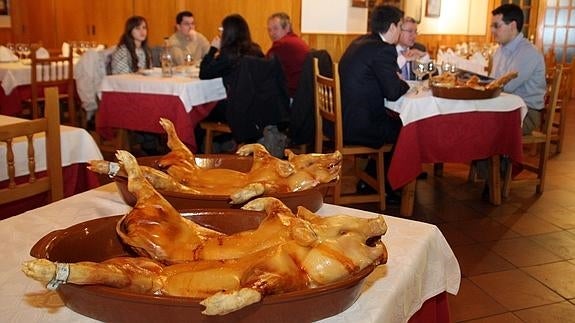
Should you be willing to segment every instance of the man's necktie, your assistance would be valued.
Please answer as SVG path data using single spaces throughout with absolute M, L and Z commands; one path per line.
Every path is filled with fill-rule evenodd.
M 401 70 L 402 71 L 402 75 L 404 80 L 408 80 L 410 79 L 409 74 L 409 61 L 406 61 Z

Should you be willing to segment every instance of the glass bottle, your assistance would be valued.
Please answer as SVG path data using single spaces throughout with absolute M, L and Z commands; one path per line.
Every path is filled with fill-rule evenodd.
M 170 51 L 170 47 L 168 43 L 168 37 L 164 38 L 164 46 L 160 57 L 161 65 L 162 77 L 172 77 L 173 75 L 173 61 L 172 56 Z

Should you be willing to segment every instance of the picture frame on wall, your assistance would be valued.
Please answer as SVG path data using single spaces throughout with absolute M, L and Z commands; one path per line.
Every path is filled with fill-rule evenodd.
M 8 6 L 8 0 L 0 0 L 0 16 L 5 16 L 9 15 Z
M 441 0 L 427 0 L 426 7 L 426 12 L 425 16 L 428 17 L 438 17 L 440 16 L 441 6 Z
M 352 0 L 352 7 L 368 8 L 368 0 Z

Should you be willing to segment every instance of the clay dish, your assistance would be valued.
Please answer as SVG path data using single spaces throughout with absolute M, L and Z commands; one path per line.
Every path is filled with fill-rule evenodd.
M 180 297 L 143 295 L 102 286 L 81 286 L 69 284 L 60 285 L 57 291 L 66 306 L 76 312 L 94 319 L 107 322 L 296 322 L 308 322 L 318 320 L 338 314 L 353 304 L 359 296 L 364 279 L 373 271 L 374 267 L 370 266 L 360 272 L 340 282 L 316 288 L 265 297 L 263 301 L 223 316 L 206 316 L 201 313 L 203 306 L 199 305 L 199 299 Z M 128 248 L 121 243 L 115 231 L 116 224 L 121 216 L 112 216 L 79 223 L 68 228 L 51 232 L 38 241 L 31 249 L 30 254 L 37 258 L 46 258 L 52 261 L 65 262 L 92 261 L 98 262 L 114 257 L 132 255 Z M 264 217 L 264 213 L 239 210 L 223 210 L 205 209 L 191 211 L 185 215 L 202 224 L 229 233 L 255 228 Z
M 242 205 L 233 205 L 229 204 L 229 197 L 225 195 L 196 195 L 183 193 L 158 190 L 171 205 L 178 209 L 205 208 L 234 208 L 238 209 Z M 297 211 L 297 206 L 303 206 L 314 212 L 320 209 L 323 204 L 323 199 L 326 194 L 328 189 L 332 184 L 322 184 L 312 189 L 295 192 L 264 195 L 274 197 L 279 199 L 287 206 L 295 212 Z M 252 162 L 252 157 L 245 157 L 233 155 L 200 155 L 196 156 L 196 163 L 202 167 L 211 168 L 225 168 L 245 172 L 250 170 Z M 136 202 L 135 196 L 127 190 L 127 178 L 122 176 L 116 176 L 114 180 L 123 199 L 129 206 L 134 206 Z M 138 158 L 138 164 L 157 168 L 157 162 L 161 156 L 151 156 Z

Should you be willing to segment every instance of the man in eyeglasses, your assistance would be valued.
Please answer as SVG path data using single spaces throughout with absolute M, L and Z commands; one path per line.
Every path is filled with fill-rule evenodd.
M 494 39 L 500 45 L 493 56 L 493 65 L 490 76 L 494 78 L 498 78 L 511 71 L 518 72 L 518 77 L 512 80 L 504 86 L 504 92 L 510 93 L 520 96 L 525 102 L 528 108 L 528 112 L 523 122 L 523 134 L 529 134 L 540 127 L 541 119 L 541 111 L 544 107 L 544 98 L 546 90 L 545 67 L 544 58 L 541 52 L 530 43 L 524 36 L 522 32 L 524 18 L 522 9 L 518 6 L 513 4 L 504 4 L 492 11 L 491 31 Z
M 416 42 L 417 34 L 417 21 L 411 17 L 405 17 L 403 21 L 399 38 L 396 47 L 398 55 L 397 62 L 404 80 L 415 80 L 416 78 L 411 69 L 411 62 L 417 60 L 428 60 L 430 59 L 425 46 L 422 44 Z
M 519 6 L 512 4 L 503 4 L 492 11 L 491 32 L 495 41 L 500 45 L 492 57 L 492 67 L 490 77 L 498 78 L 509 72 L 514 71 L 518 73 L 518 77 L 510 81 L 504 86 L 503 91 L 522 97 L 528 108 L 528 112 L 523 121 L 523 134 L 529 134 L 534 130 L 539 129 L 541 124 L 541 112 L 544 107 L 544 98 L 546 90 L 545 67 L 544 57 L 541 52 L 530 43 L 524 36 L 522 32 L 524 19 L 523 11 Z M 486 160 L 477 161 L 477 170 L 482 178 L 488 178 L 488 168 Z M 487 181 L 482 194 L 484 199 L 488 199 L 489 193 Z M 508 162 L 506 158 L 502 162 L 502 172 L 508 166 Z
M 189 11 L 182 11 L 176 15 L 176 32 L 169 37 L 168 44 L 171 48 L 172 59 L 175 65 L 183 65 L 186 60 L 186 56 L 190 55 L 192 60 L 197 62 L 201 60 L 208 51 L 210 47 L 210 43 L 205 36 L 195 30 L 195 20 L 193 14 Z

